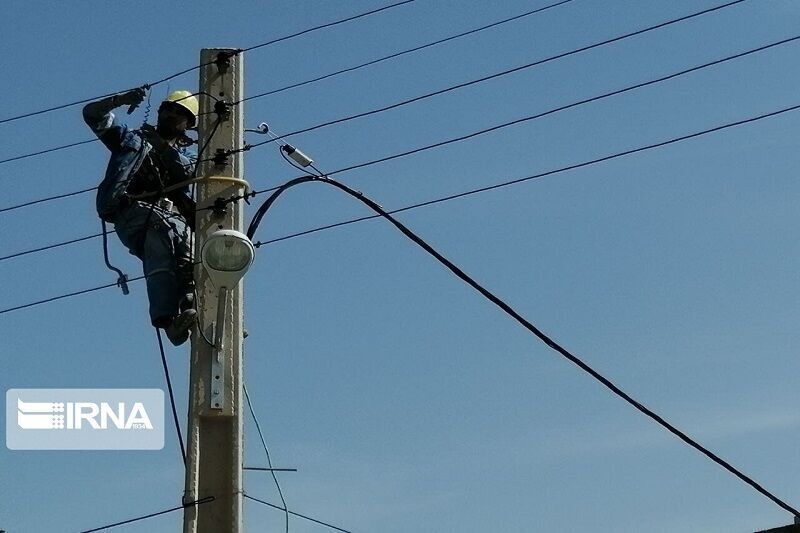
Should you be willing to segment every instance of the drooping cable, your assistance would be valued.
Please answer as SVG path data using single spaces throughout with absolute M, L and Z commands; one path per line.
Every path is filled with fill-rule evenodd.
M 270 474 L 271 474 L 285 512 L 285 532 L 288 533 L 289 529 L 289 511 L 279 482 L 275 473 L 271 459 L 271 455 L 267 445 L 257 417 L 254 410 L 245 384 L 243 383 L 242 387 L 245 396 L 249 411 L 254 422 L 266 456 Z
M 651 26 L 632 32 L 556 55 L 513 68 L 445 88 L 368 111 L 350 115 L 291 132 L 283 136 L 288 137 L 305 133 L 338 124 L 384 112 L 473 85 L 504 76 L 596 48 L 610 44 L 688 20 L 739 4 L 747 0 L 735 0 L 730 2 Z M 247 145 L 237 151 L 244 151 L 274 142 L 273 138 L 250 145 Z
M 320 25 L 288 35 L 245 48 L 237 50 L 236 53 L 240 53 L 250 51 L 288 40 L 303 35 L 322 29 L 331 27 L 368 16 L 406 4 L 413 2 L 415 0 L 405 0 L 342 19 L 332 22 Z M 86 103 L 117 94 L 124 91 L 118 91 L 102 95 L 79 100 L 36 111 L 0 119 L 0 124 L 6 123 Z M 214 63 L 210 62 L 185 69 L 153 82 L 147 83 L 142 85 L 150 88 L 161 84 L 180 76 L 194 71 Z
M 102 238 L 103 252 L 105 264 L 108 269 L 114 272 L 118 275 L 117 284 L 122 290 L 123 294 L 125 295 L 129 294 L 128 281 L 128 276 L 120 269 L 114 266 L 110 262 L 108 250 L 107 228 L 105 220 L 101 220 L 102 232 Z
M 151 518 L 198 505 L 209 503 L 216 499 L 212 496 L 208 496 L 172 508 L 126 520 L 106 525 L 96 528 L 81 531 L 80 533 L 93 533 L 111 528 L 136 522 Z
M 182 458 L 184 466 L 186 466 L 186 450 L 177 412 L 176 404 L 167 361 L 160 329 L 156 327 L 156 331 L 165 378 L 168 390 L 173 418 Z
M 607 378 L 545 334 L 532 323 L 517 312 L 508 304 L 476 281 L 372 200 L 361 193 L 324 175 L 308 176 L 309 180 L 323 183 L 335 187 L 363 203 L 394 226 L 402 233 L 432 256 L 460 279 L 469 285 L 485 298 L 498 307 L 552 349 L 577 366 L 616 395 L 657 423 L 684 442 L 698 451 L 785 510 L 800 518 L 800 512 L 770 492 L 757 482 L 711 451 L 656 413 L 632 397 Z M 268 200 L 270 207 L 280 194 L 289 188 L 285 187 L 277 190 Z M 252 238 L 259 225 L 248 227 L 248 237 Z M 266 213 L 266 208 L 261 214 L 260 222 Z M 303 182 L 294 180 L 296 185 Z
M 243 491 L 243 497 L 264 505 L 283 511 L 287 511 L 291 515 L 307 520 L 344 533 L 352 533 L 352 532 L 314 518 L 292 511 L 288 511 L 284 508 L 252 496 Z
M 698 132 L 641 147 L 562 167 L 534 175 L 484 187 L 427 202 L 424 204 L 438 203 L 511 185 L 592 165 L 637 153 L 665 146 L 705 135 L 726 129 L 780 115 L 800 109 L 800 104 L 772 112 L 711 128 Z M 54 301 L 116 286 L 116 284 L 107 284 L 28 303 L 7 308 L 0 310 L 0 314 L 3 314 L 44 304 Z M 249 195 L 250 197 L 278 190 L 280 186 L 260 191 L 255 191 Z M 329 228 L 324 227 L 300 233 L 305 234 Z M 333 227 L 353 223 L 353 220 L 333 225 Z M 129 282 L 142 280 L 145 276 L 129 279 Z M 233 197 L 228 201 L 239 201 L 242 197 Z M 277 240 L 285 240 L 299 235 L 285 237 Z M 84 240 L 91 237 L 81 238 Z M 332 172 L 327 175 L 335 174 Z

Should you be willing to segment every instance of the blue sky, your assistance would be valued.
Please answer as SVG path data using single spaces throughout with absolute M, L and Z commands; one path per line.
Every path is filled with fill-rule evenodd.
M 246 380 L 277 465 L 300 470 L 280 477 L 289 508 L 354 531 L 504 531 L 749 531 L 790 523 L 787 513 L 657 426 L 538 341 L 383 221 L 369 221 L 262 247 L 245 282 Z M 795 506 L 800 505 L 798 388 L 798 240 L 793 237 L 798 196 L 796 134 L 799 111 L 688 141 L 399 215 L 402 221 L 538 326 L 631 394 Z M 669 81 L 458 143 L 338 176 L 390 209 L 549 170 L 796 105 L 798 44 L 790 44 Z M 197 63 L 201 47 L 245 47 L 385 5 L 374 1 L 241 2 L 218 8 L 210 2 L 64 3 L 11 1 L 6 6 L 3 117 L 140 85 Z M 291 138 L 327 171 L 429 144 L 567 104 L 796 35 L 800 14 L 797 2 L 752 0 L 686 22 L 407 106 Z M 265 121 L 280 134 L 388 104 L 617 36 L 721 3 L 702 1 L 575 0 L 564 6 L 395 60 L 244 104 L 249 127 Z M 112 289 L 0 315 L 4 354 L 0 385 L 9 388 L 148 388 L 165 386 L 154 333 L 147 320 L 144 286 L 138 282 L 128 297 Z M 177 442 L 168 427 L 166 447 L 158 452 L 19 452 L 0 447 L 0 528 L 11 532 L 76 531 L 170 507 L 178 503 L 184 483 Z M 245 54 L 245 95 L 263 92 L 416 46 L 542 6 L 547 2 L 416 1 L 408 5 Z M 115 281 L 103 265 L 101 243 L 97 239 L 0 262 L 2 308 Z M 98 143 L 0 165 L 6 193 L 0 207 L 93 186 L 101 179 L 108 155 Z M 0 215 L 1 255 L 98 232 L 92 196 L 88 194 Z M 257 238 L 264 240 L 370 213 L 334 189 L 311 183 L 286 193 L 261 225 Z M 91 137 L 77 107 L 0 125 L 0 159 Z M 297 175 L 270 145 L 247 153 L 244 174 L 257 189 L 273 186 Z M 245 501 L 245 531 L 279 530 L 282 513 Z M 188 347 L 168 352 L 184 424 Z M 248 493 L 278 504 L 272 481 L 259 473 L 244 474 Z M 176 512 L 119 531 L 177 531 L 182 517 Z M 265 460 L 250 420 L 246 421 L 246 464 L 263 466 Z M 140 265 L 112 238 L 111 257 L 133 276 Z M 197 88 L 196 72 L 171 81 L 168 89 Z M 294 533 L 324 531 L 320 526 L 292 519 Z M 151 122 L 168 86 L 153 88 Z M 144 105 L 129 119 L 135 127 L 143 120 Z

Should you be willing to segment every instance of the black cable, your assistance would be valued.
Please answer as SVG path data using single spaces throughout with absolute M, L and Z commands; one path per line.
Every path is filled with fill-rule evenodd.
M 780 110 L 725 124 L 697 132 L 641 147 L 628 150 L 533 175 L 468 191 L 402 208 L 398 212 L 447 201 L 512 185 L 535 179 L 592 165 L 613 159 L 683 141 L 711 133 L 772 117 L 800 109 L 800 105 L 794 105 Z M 328 175 L 340 174 L 356 168 L 362 168 L 389 160 L 413 154 L 455 141 L 450 140 L 423 147 L 396 155 L 374 160 L 329 172 Z M 358 222 L 373 217 L 363 217 L 300 232 L 261 243 L 263 245 Z M 0 257 L 0 261 L 75 243 L 103 235 L 96 234 L 17 253 L 4 257 Z M 271 188 L 253 192 L 243 196 L 234 196 L 226 201 L 231 202 L 275 191 L 281 187 Z M 0 310 L 0 314 L 16 310 L 21 307 Z M 33 306 L 48 301 L 33 302 Z M 213 208 L 203 208 L 199 211 Z M 465 137 L 475 136 L 471 134 Z
M 282 511 L 286 511 L 290 514 L 304 519 L 344 533 L 352 533 L 352 532 L 310 517 L 299 513 L 287 510 L 276 505 L 251 496 L 243 491 L 243 497 L 262 504 Z
M 552 56 L 510 69 L 449 87 L 368 111 L 340 118 L 284 134 L 284 138 L 312 131 L 333 125 L 380 113 L 436 96 L 526 69 L 609 44 L 697 17 L 741 3 L 747 0 L 735 0 L 724 4 L 720 5 L 639 30 L 570 51 Z M 274 138 L 250 145 L 247 145 L 237 151 L 243 151 L 274 142 Z
M 0 262 L 22 256 L 49 250 L 99 237 L 103 236 L 102 232 L 93 234 L 69 240 L 47 245 L 32 249 L 30 249 L 0 257 Z M 112 229 L 110 233 L 115 232 Z
M 119 522 L 114 523 L 91 529 L 82 531 L 79 533 L 92 533 L 135 522 L 187 508 L 188 507 L 210 503 L 216 499 L 212 496 L 203 498 L 189 502 L 180 506 L 175 507 L 158 512 Z
M 796 41 L 800 38 L 800 36 L 794 36 L 725 57 L 654 79 L 643 82 L 617 90 L 592 97 L 552 109 L 548 111 L 534 115 L 525 117 L 447 141 L 426 147 L 425 149 L 436 147 L 466 139 L 516 124 L 533 120 L 568 109 L 589 103 L 668 80 L 743 57 Z M 34 201 L 7 208 L 0 209 L 1 212 L 78 194 L 89 192 L 96 189 L 96 187 L 75 192 Z M 403 157 L 403 153 L 390 158 Z M 198 161 L 198 163 L 211 160 L 207 159 Z M 251 148 L 259 145 L 250 145 Z
M 758 483 L 706 448 L 660 416 L 633 398 L 608 379 L 546 335 L 532 323 L 526 319 L 505 302 L 480 284 L 391 215 L 375 202 L 357 191 L 326 176 L 309 176 L 310 180 L 327 184 L 339 189 L 360 201 L 392 224 L 407 237 L 436 259 L 454 274 L 540 339 L 549 347 L 576 365 L 615 394 L 689 445 L 697 450 L 785 510 L 800 518 L 800 512 L 768 491 Z M 271 205 L 277 197 L 289 187 L 278 189 L 269 199 Z M 248 235 L 251 239 L 257 228 L 252 226 L 248 230 Z
M 413 0 L 406 0 L 343 19 L 311 28 L 286 36 L 275 39 L 246 48 L 237 50 L 236 53 L 240 53 L 250 51 L 283 41 L 321 29 L 330 27 L 396 7 L 415 1 Z M 0 119 L 1 124 L 66 108 L 117 94 L 125 91 L 119 91 L 72 102 L 40 110 L 6 118 Z M 159 80 L 141 85 L 150 88 L 159 85 L 182 75 L 215 63 L 216 62 L 210 62 L 185 69 Z
M 91 139 L 85 140 L 50 148 L 5 159 L 0 160 L 0 164 L 4 164 L 10 162 L 45 154 L 77 146 L 95 142 L 100 140 L 97 138 L 93 138 Z
M 270 473 L 273 479 L 283 506 L 285 513 L 285 532 L 288 533 L 289 529 L 289 511 L 281 488 L 271 461 L 271 456 L 258 420 L 255 413 L 245 384 L 243 383 L 242 387 L 251 416 L 253 419 L 263 447 L 266 455 Z
M 156 327 L 156 331 L 165 378 L 167 384 L 173 417 L 174 424 L 176 431 L 184 466 L 186 466 L 186 451 L 184 441 L 180 427 L 173 390 L 168 365 L 166 358 L 160 330 Z
M 252 46 L 239 50 L 239 52 L 246 52 L 250 51 L 284 41 L 306 34 L 322 29 L 331 27 L 371 15 L 406 4 L 413 2 L 415 0 L 404 0 L 395 3 L 352 16 L 329 23 L 324 24 L 265 42 L 257 45 Z
M 30 201 L 23 203 L 3 208 L 0 208 L 0 213 L 14 210 L 31 206 L 37 204 L 70 197 L 89 192 L 94 191 L 99 187 L 95 186 L 93 187 L 84 189 L 68 193 L 61 194 L 53 196 Z
M 128 277 L 121 269 L 114 266 L 110 263 L 108 251 L 107 228 L 105 220 L 101 220 L 103 253 L 106 267 L 114 272 L 118 275 L 117 284 L 122 290 L 123 294 L 125 295 L 129 294 L 128 283 L 127 285 Z
M 558 2 L 486 25 L 422 45 L 411 48 L 373 60 L 351 67 L 339 70 L 335 72 L 313 78 L 302 82 L 296 83 L 245 98 L 235 103 L 240 103 L 271 95 L 310 84 L 364 68 L 373 65 L 405 55 L 441 44 L 495 27 L 571 2 L 572 0 L 563 0 Z

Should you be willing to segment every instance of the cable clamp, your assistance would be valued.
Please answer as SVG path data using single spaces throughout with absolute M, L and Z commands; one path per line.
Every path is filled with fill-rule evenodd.
M 229 200 L 219 197 L 215 201 L 213 205 L 212 210 L 213 215 L 220 218 L 224 216 L 227 212 L 227 205 L 229 202 Z
M 231 58 L 236 54 L 231 52 L 219 52 L 214 62 L 217 67 L 219 72 L 222 74 L 226 73 L 231 64 Z
M 218 148 L 212 160 L 216 166 L 227 166 L 228 162 L 229 152 L 222 148 Z
M 232 104 L 221 100 L 219 100 L 214 103 L 214 113 L 216 113 L 219 121 L 226 121 L 230 119 L 231 111 Z

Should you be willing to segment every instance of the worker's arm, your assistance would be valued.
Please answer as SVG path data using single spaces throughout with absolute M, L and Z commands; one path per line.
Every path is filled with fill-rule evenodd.
M 123 128 L 116 124 L 114 114 L 110 112 L 116 108 L 125 105 L 138 105 L 143 101 L 145 94 L 144 89 L 135 89 L 124 93 L 120 93 L 88 104 L 83 108 L 83 118 L 86 123 L 111 151 L 119 147 Z

